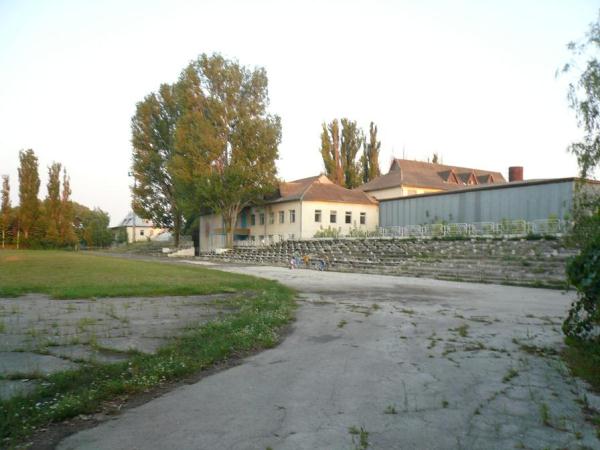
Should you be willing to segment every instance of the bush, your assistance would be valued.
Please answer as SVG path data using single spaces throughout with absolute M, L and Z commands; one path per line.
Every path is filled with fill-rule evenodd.
M 579 339 L 600 341 L 596 328 L 600 323 L 600 234 L 596 234 L 583 245 L 580 254 L 570 260 L 567 266 L 567 277 L 569 284 L 576 288 L 578 298 L 571 306 L 568 316 L 563 324 L 563 331 L 567 337 Z
M 341 228 L 333 228 L 330 226 L 324 229 L 321 226 L 321 229 L 315 233 L 314 238 L 336 238 L 340 237 L 341 233 Z

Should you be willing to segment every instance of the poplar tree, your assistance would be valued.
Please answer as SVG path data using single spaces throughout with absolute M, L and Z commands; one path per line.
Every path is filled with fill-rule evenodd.
M 377 126 L 371 121 L 369 129 L 369 140 L 364 142 L 364 150 L 361 159 L 361 168 L 362 182 L 366 183 L 381 175 L 379 164 L 379 155 L 381 146 L 381 142 L 377 138 Z
M 46 230 L 45 237 L 48 242 L 56 246 L 60 243 L 59 233 L 61 214 L 60 176 L 61 170 L 61 164 L 54 162 L 48 169 L 47 196 L 45 200 L 45 210 Z
M 364 140 L 363 133 L 357 126 L 356 121 L 352 121 L 344 117 L 341 121 L 342 127 L 340 149 L 342 170 L 344 175 L 343 184 L 346 188 L 351 189 L 360 184 L 360 169 L 357 157 L 359 151 Z
M 60 201 L 59 219 L 58 223 L 59 227 L 60 243 L 63 245 L 71 246 L 76 244 L 78 239 L 74 229 L 74 210 L 72 202 L 70 199 L 72 192 L 70 186 L 70 177 L 67 176 L 66 168 L 63 169 L 62 190 Z
M 132 189 L 133 199 L 132 203 L 134 211 L 143 218 L 151 220 L 156 227 L 167 228 L 173 232 L 176 246 L 178 246 L 183 223 L 182 213 L 172 174 L 171 166 L 175 153 L 175 133 L 179 112 L 179 107 L 175 93 L 175 86 L 167 84 L 162 84 L 157 93 L 151 93 L 136 105 L 136 111 L 131 123 L 132 133 L 134 185 Z
M 324 164 L 325 172 L 329 179 L 340 186 L 344 186 L 344 171 L 342 165 L 342 159 L 340 153 L 340 137 L 339 124 L 336 118 L 330 124 L 322 123 L 321 142 L 321 148 L 320 150 Z
M 19 221 L 18 228 L 23 231 L 23 239 L 29 240 L 33 230 L 39 221 L 40 209 L 38 194 L 40 185 L 40 181 L 38 171 L 38 159 L 31 148 L 27 150 L 19 152 L 20 166 L 18 170 L 19 182 Z
M 7 231 L 10 225 L 11 213 L 10 191 L 9 176 L 7 175 L 2 175 L 2 188 L 1 195 L 0 218 L 0 222 L 2 237 L 2 248 L 5 248 L 5 243 L 7 239 Z

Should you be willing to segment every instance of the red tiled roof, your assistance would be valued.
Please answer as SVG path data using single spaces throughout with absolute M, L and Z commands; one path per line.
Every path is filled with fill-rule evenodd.
M 472 175 L 479 184 L 496 183 L 507 183 L 500 172 L 491 171 L 415 161 L 400 159 L 394 159 L 388 173 L 360 186 L 356 189 L 366 192 L 397 187 L 404 185 L 444 190 L 452 190 L 465 185 Z
M 280 183 L 279 188 L 279 197 L 268 201 L 268 203 L 278 203 L 297 200 L 304 201 L 318 201 L 342 203 L 371 204 L 378 204 L 377 200 L 365 193 L 360 191 L 347 189 L 335 184 L 323 175 L 293 181 Z

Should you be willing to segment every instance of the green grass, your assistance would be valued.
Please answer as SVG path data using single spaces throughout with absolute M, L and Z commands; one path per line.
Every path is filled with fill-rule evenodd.
M 216 271 L 201 267 L 138 261 L 86 254 L 82 252 L 48 251 L 26 251 L 0 250 L 0 297 L 15 297 L 29 293 L 42 293 L 60 299 L 107 297 L 179 295 L 198 295 L 259 289 L 265 283 L 255 278 Z
M 165 383 L 193 375 L 233 356 L 274 346 L 278 341 L 277 330 L 292 320 L 295 303 L 293 291 L 275 282 L 240 275 L 223 273 L 202 268 L 106 258 L 67 252 L 1 252 L 0 257 L 4 262 L 9 254 L 21 258 L 8 264 L 20 264 L 24 261 L 30 261 L 39 273 L 34 274 L 30 266 L 26 275 L 20 274 L 14 266 L 7 271 L 14 276 L 9 278 L 4 270 L 0 276 L 1 293 L 45 292 L 59 298 L 84 296 L 82 292 L 93 292 L 95 296 L 122 295 L 125 291 L 131 295 L 159 295 L 164 292 L 171 294 L 178 291 L 198 293 L 225 292 L 235 289 L 244 291 L 228 301 L 236 312 L 200 326 L 173 340 L 154 355 L 134 354 L 129 361 L 109 364 L 90 363 L 77 370 L 57 373 L 46 377 L 43 383 L 30 395 L 14 397 L 0 402 L 0 448 L 16 446 L 38 428 L 83 414 L 89 414 L 102 410 L 104 403 L 114 398 L 139 393 Z M 85 271 L 93 286 L 88 290 L 82 288 L 82 276 Z M 140 283 L 149 279 L 159 292 L 149 290 Z M 136 275 L 130 287 L 121 272 Z M 20 292 L 14 287 L 18 285 L 14 278 L 18 278 L 24 285 Z M 69 282 L 68 272 L 74 273 L 74 283 Z M 52 286 L 50 280 L 56 281 L 57 286 Z M 102 280 L 110 286 L 102 286 Z M 113 283 L 112 276 L 118 281 Z

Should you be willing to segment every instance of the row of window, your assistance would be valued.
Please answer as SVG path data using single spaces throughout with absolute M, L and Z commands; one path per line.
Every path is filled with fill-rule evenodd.
M 329 223 L 333 224 L 337 223 L 337 211 L 332 210 L 330 213 Z M 320 223 L 322 222 L 322 210 L 315 210 L 314 218 L 315 222 Z M 352 224 L 352 211 L 346 211 L 345 214 L 345 220 L 344 218 L 346 224 Z M 360 212 L 360 224 L 365 226 L 366 222 L 366 212 Z
M 295 223 L 296 217 L 295 210 L 289 210 L 289 223 Z M 278 220 L 280 224 L 285 223 L 285 211 L 278 211 Z M 259 225 L 265 225 L 265 213 L 259 213 Z M 269 216 L 269 224 L 275 224 L 275 213 L 270 211 Z M 250 225 L 252 226 L 256 225 L 256 214 L 250 214 Z
M 321 223 L 322 219 L 322 210 L 315 210 L 314 218 L 316 223 Z M 345 211 L 345 224 L 352 224 L 352 211 Z M 337 211 L 332 210 L 330 213 L 330 218 L 329 222 L 333 224 L 337 223 Z M 281 224 L 285 223 L 285 211 L 278 211 L 278 222 Z M 289 210 L 289 223 L 295 223 L 296 217 L 295 210 Z M 265 225 L 265 212 L 258 213 L 259 225 Z M 366 225 L 366 212 L 360 212 L 360 225 Z M 275 212 L 269 212 L 269 224 L 275 224 Z M 250 226 L 256 226 L 256 214 L 250 214 Z

